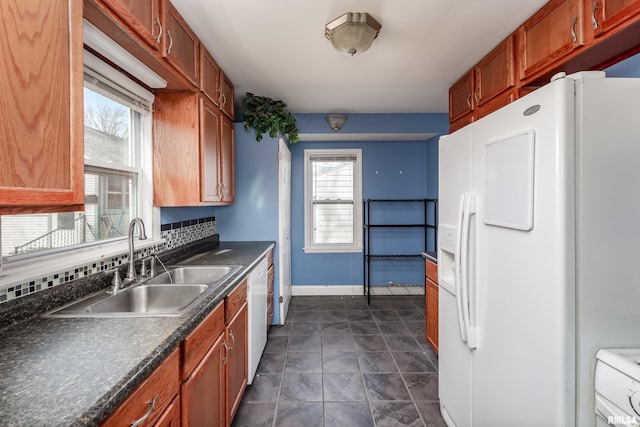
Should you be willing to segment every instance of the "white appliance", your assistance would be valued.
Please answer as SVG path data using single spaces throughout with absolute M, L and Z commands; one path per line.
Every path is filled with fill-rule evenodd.
M 266 256 L 248 275 L 247 289 L 248 311 L 248 384 L 252 384 L 256 371 L 258 365 L 266 344 L 267 338 L 267 278 L 268 266 Z
M 599 347 L 630 347 L 639 345 L 640 296 L 640 79 L 606 79 L 603 72 L 586 72 L 557 79 L 501 109 L 439 140 L 439 393 L 442 415 L 449 426 L 468 427 L 533 426 L 594 426 L 594 370 Z
M 602 349 L 597 352 L 597 361 L 595 371 L 595 402 L 596 426 L 640 426 L 640 349 Z

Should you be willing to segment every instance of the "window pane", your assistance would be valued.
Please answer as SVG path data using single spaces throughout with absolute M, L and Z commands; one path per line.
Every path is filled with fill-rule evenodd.
M 110 167 L 102 168 L 85 165 L 85 211 L 80 212 L 3 216 L 1 223 L 2 248 L 1 255 L 5 257 L 62 248 L 126 235 L 129 221 L 137 215 L 137 201 L 138 173 L 118 169 L 124 167 L 138 167 L 134 148 L 141 144 L 140 124 L 143 115 L 112 99 L 106 97 L 85 87 L 85 118 L 84 137 L 85 159 Z
M 351 244 L 354 243 L 353 228 L 353 203 L 324 203 L 320 204 L 314 204 L 313 208 L 313 243 Z
M 353 162 L 333 162 L 313 161 L 313 176 L 314 182 L 312 198 L 315 200 L 353 200 Z
M 85 159 L 112 163 L 129 166 L 133 165 L 131 145 L 129 139 L 132 134 L 131 125 L 132 110 L 125 106 L 85 87 L 84 92 L 85 106 L 84 110 L 85 130 Z

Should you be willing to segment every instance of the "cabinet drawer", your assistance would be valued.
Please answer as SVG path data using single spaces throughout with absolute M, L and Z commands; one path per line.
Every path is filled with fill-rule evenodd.
M 235 315 L 246 301 L 247 299 L 247 277 L 225 298 L 225 323 L 228 324 Z
M 140 426 L 150 426 L 154 424 L 173 400 L 178 393 L 180 385 L 179 375 L 180 363 L 179 350 L 176 349 L 160 364 L 138 388 L 103 422 L 102 426 L 115 426 L 130 425 L 146 415 L 150 414 Z
M 217 339 L 224 331 L 225 326 L 224 317 L 224 303 L 220 303 L 216 307 L 196 328 L 182 343 L 182 364 L 181 377 L 183 381 L 187 379 L 197 365 Z
M 426 260 L 425 263 L 426 274 L 427 278 L 436 283 L 438 283 L 438 281 L 437 264 L 436 264 L 429 260 Z

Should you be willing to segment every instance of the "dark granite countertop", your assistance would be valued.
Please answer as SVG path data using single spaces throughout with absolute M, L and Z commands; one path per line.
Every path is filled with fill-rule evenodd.
M 168 261 L 173 264 L 194 265 L 229 264 L 242 265 L 242 269 L 185 314 L 178 317 L 118 318 L 50 318 L 38 316 L 15 324 L 0 330 L 0 426 L 80 426 L 97 425 L 125 399 L 241 280 L 273 246 L 275 242 L 221 242 L 203 246 Z
M 422 256 L 426 259 L 427 259 L 437 264 L 437 253 L 434 251 L 429 251 L 425 252 L 422 252 Z

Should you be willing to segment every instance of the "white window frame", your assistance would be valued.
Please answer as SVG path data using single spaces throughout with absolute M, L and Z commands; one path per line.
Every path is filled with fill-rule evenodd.
M 305 242 L 304 249 L 305 253 L 345 253 L 362 252 L 362 149 L 304 149 L 304 216 Z M 357 157 L 354 163 L 353 176 L 353 242 L 340 244 L 334 243 L 314 243 L 312 238 L 313 234 L 313 202 L 312 198 L 313 174 L 310 158 L 325 157 L 329 162 L 332 158 L 350 156 Z
M 139 110 L 144 110 L 149 113 L 141 123 L 141 144 L 136 154 L 140 156 L 139 167 L 124 168 L 138 173 L 138 216 L 144 221 L 148 240 L 136 240 L 135 250 L 156 246 L 164 241 L 160 236 L 160 209 L 153 206 L 152 119 L 152 105 L 156 96 L 126 76 L 87 51 L 84 51 L 84 59 L 85 73 L 109 81 L 125 94 L 133 95 L 132 99 L 138 98 L 142 99 L 142 103 L 131 102 L 129 106 Z M 52 250 L 44 254 L 35 254 L 27 256 L 19 256 L 5 260 L 0 271 L 0 286 L 12 284 L 19 281 L 93 261 L 128 253 L 128 242 L 126 237 L 113 239 Z M 85 166 L 114 168 L 112 165 L 85 159 Z M 91 84 L 84 84 L 94 90 Z

